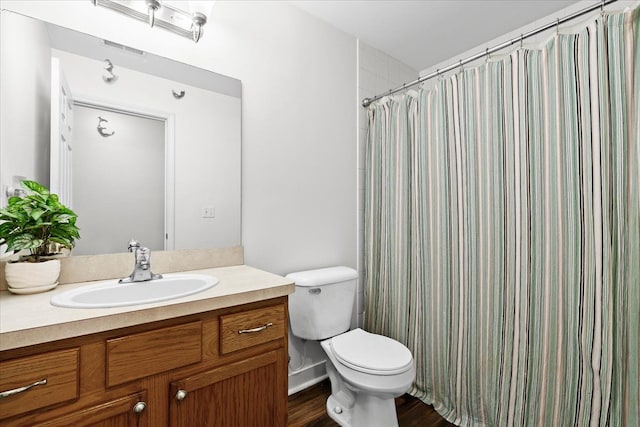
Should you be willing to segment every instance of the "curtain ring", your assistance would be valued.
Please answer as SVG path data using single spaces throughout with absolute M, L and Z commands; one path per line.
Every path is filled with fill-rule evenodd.
M 485 53 L 485 63 L 489 63 L 490 58 L 489 49 L 490 48 L 486 48 Z
M 523 49 L 523 45 L 524 35 L 525 34 L 521 33 L 520 42 L 520 49 Z
M 464 70 L 462 61 L 460 58 L 459 63 L 460 71 L 458 71 L 462 74 Z
M 560 20 L 561 19 L 557 18 L 556 27 L 556 35 L 559 35 L 559 30 Z
M 605 0 L 601 0 L 601 4 L 600 7 L 601 11 L 599 12 L 601 12 L 601 16 L 604 17 L 605 14 L 604 9 L 605 4 Z

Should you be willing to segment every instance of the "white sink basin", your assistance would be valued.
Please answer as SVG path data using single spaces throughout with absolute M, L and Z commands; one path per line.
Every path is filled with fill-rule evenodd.
M 76 288 L 56 295 L 51 298 L 51 305 L 70 308 L 108 308 L 152 303 L 179 298 L 207 290 L 218 283 L 218 279 L 212 276 L 193 274 L 164 274 L 163 278 L 149 281 L 120 284 L 117 279 L 103 283 Z

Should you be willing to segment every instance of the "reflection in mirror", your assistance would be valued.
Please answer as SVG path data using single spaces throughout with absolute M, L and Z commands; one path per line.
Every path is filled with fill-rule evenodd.
M 10 12 L 2 11 L 0 57 L 0 129 L 0 178 L 3 191 L 15 176 L 25 176 L 47 185 L 78 213 L 82 237 L 73 251 L 74 255 L 122 252 L 132 237 L 153 249 L 178 249 L 234 246 L 240 244 L 240 214 L 241 82 L 234 79 Z
M 73 164 L 72 173 L 74 210 L 83 217 L 82 238 L 77 243 L 73 253 L 79 254 L 90 252 L 109 253 L 122 251 L 122 236 L 134 236 L 151 249 L 163 249 L 165 240 L 163 220 L 169 215 L 157 215 L 164 212 L 165 200 L 164 173 L 165 157 L 165 121 L 154 117 L 134 115 L 119 111 L 107 111 L 89 105 L 76 105 L 74 109 L 74 140 L 82 142 L 73 144 Z M 105 226 L 99 218 L 121 218 L 117 231 Z M 136 186 L 144 180 L 144 191 L 135 191 Z M 98 130 L 99 118 L 102 118 L 103 135 Z

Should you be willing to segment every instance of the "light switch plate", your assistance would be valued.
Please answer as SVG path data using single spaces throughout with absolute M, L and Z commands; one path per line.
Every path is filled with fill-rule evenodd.
M 202 208 L 202 217 L 205 218 L 215 218 L 215 208 L 210 206 L 208 206 Z

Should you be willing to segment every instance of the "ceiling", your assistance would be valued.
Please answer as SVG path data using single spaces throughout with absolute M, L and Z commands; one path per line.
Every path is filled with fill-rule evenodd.
M 573 4 L 576 0 L 378 0 L 369 1 L 338 0 L 305 0 L 291 3 L 335 27 L 360 39 L 367 44 L 382 51 L 419 71 L 439 63 L 502 35 L 508 33 Z

